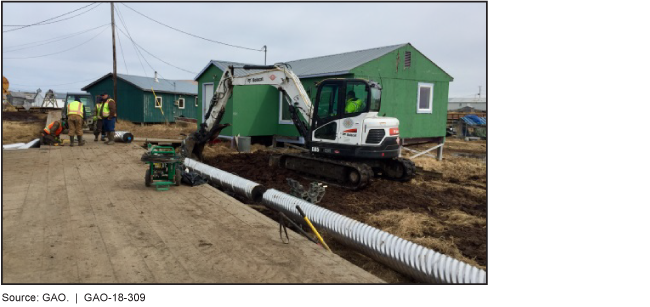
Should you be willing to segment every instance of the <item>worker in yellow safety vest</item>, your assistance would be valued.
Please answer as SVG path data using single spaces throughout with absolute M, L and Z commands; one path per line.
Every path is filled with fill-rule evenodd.
M 116 103 L 114 99 L 109 98 L 108 94 L 104 93 L 101 95 L 102 99 L 102 104 L 100 108 L 101 110 L 101 115 L 103 123 L 103 130 L 107 135 L 108 139 L 105 143 L 108 145 L 114 145 L 115 128 L 116 116 L 117 118 L 116 109 Z
M 354 91 L 349 91 L 347 94 L 347 98 L 346 102 L 345 113 L 353 113 L 361 111 L 362 107 L 362 101 L 359 99 L 355 97 L 355 95 Z
M 82 146 L 86 143 L 83 139 L 83 123 L 85 115 L 84 109 L 84 105 L 79 101 L 78 97 L 75 97 L 75 100 L 69 103 L 67 107 L 67 112 L 69 132 L 68 134 L 70 138 L 70 146 L 74 146 L 74 138 L 76 134 L 79 146 Z
M 103 119 L 101 115 L 102 113 L 102 109 L 103 105 L 101 96 L 99 99 L 96 104 L 96 110 L 95 115 L 93 119 L 95 123 L 94 132 L 94 136 L 95 136 L 94 140 L 96 143 L 99 139 L 99 135 L 101 134 L 101 141 L 105 141 L 106 139 L 106 131 L 103 130 Z

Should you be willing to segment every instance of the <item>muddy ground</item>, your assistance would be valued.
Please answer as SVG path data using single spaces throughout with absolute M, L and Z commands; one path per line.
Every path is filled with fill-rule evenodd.
M 456 156 L 455 152 L 470 153 L 480 156 L 485 154 L 486 141 L 475 141 L 471 142 L 448 140 L 443 162 L 427 157 L 418 157 L 415 161 L 418 168 L 418 175 L 408 183 L 403 183 L 375 178 L 368 188 L 356 192 L 332 186 L 328 187 L 325 196 L 319 205 L 339 213 L 466 262 L 485 269 L 487 265 L 487 205 L 486 188 L 487 182 L 485 161 L 481 159 Z M 271 151 L 260 146 L 254 147 L 255 152 L 248 154 L 233 153 L 223 144 L 206 149 L 206 162 L 216 167 L 278 190 L 289 193 L 290 189 L 287 183 L 287 177 L 297 180 L 307 187 L 311 181 L 302 178 L 290 171 L 279 169 L 269 170 L 268 163 Z M 413 282 L 409 278 L 401 275 L 335 242 L 328 244 L 333 245 L 335 252 L 352 262 L 389 282 Z M 260 206 L 255 207 L 273 218 L 272 213 Z M 423 149 L 432 145 L 420 145 L 412 148 Z
M 352 218 L 484 269 L 487 267 L 487 207 L 486 142 L 447 139 L 444 149 L 444 157 L 442 161 L 426 156 L 413 159 L 418 168 L 418 175 L 408 183 L 400 183 L 376 178 L 368 188 L 355 192 L 332 186 L 328 187 L 325 196 L 319 205 Z M 310 182 L 289 171 L 278 169 L 269 170 L 268 159 L 272 153 L 271 149 L 257 144 L 252 145 L 253 153 L 247 154 L 238 153 L 229 147 L 227 142 L 205 148 L 206 163 L 284 192 L 291 192 L 286 179 L 291 178 L 299 181 L 306 187 Z M 23 112 L 2 112 L 2 143 L 6 144 L 29 141 L 39 136 L 45 124 L 46 114 Z M 329 246 L 339 255 L 388 282 L 414 282 L 413 280 L 394 271 L 353 250 L 338 243 L 325 234 Z M 157 125 L 140 126 L 126 121 L 119 121 L 115 130 L 129 130 L 137 137 L 164 138 L 182 138 L 181 133 L 189 134 L 195 130 L 195 126 Z M 272 218 L 277 219 L 271 211 L 258 204 L 252 206 Z M 425 144 L 408 147 L 424 151 L 432 146 Z M 409 157 L 411 153 L 403 151 L 404 156 Z

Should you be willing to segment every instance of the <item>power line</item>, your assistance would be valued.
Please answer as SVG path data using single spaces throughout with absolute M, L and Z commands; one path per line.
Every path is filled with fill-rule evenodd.
M 37 23 L 26 25 L 5 25 L 8 26 L 19 26 L 19 28 L 12 29 L 3 31 L 3 33 L 8 32 L 10 32 L 23 29 L 29 27 L 39 25 L 44 25 L 58 22 L 70 19 L 88 12 L 96 8 L 102 4 L 102 3 L 97 4 L 94 1 L 93 3 L 67 13 L 54 17 L 47 19 Z M 44 23 L 46 22 L 78 11 L 94 4 L 98 5 L 93 7 L 88 10 L 76 15 L 72 16 L 68 18 L 50 22 L 48 23 Z
M 138 59 L 140 63 L 143 70 L 143 75 L 147 76 L 146 75 L 146 73 L 143 63 L 142 65 L 142 61 L 140 58 L 141 54 L 133 42 L 133 39 L 132 39 L 129 31 L 124 20 L 123 20 L 121 12 L 118 6 L 115 6 L 115 7 L 118 17 L 123 25 L 127 33 L 128 38 L 131 40 L 133 47 L 136 52 L 136 56 Z
M 139 54 L 140 52 L 140 56 L 142 56 L 142 57 L 151 69 L 155 72 L 157 72 L 153 67 L 141 53 L 139 50 L 141 47 L 135 43 L 132 37 L 128 34 L 127 35 L 134 46 L 134 47 Z M 123 32 L 124 33 L 118 26 L 117 28 L 118 30 Z M 166 81 L 171 84 L 173 84 L 167 80 L 164 81 Z M 145 75 L 146 77 L 146 72 Z M 161 76 L 162 78 L 162 75 Z
M 67 83 L 61 84 L 45 85 L 41 85 L 39 86 L 43 87 L 59 86 L 73 84 L 79 83 L 86 82 L 93 80 L 95 80 L 98 78 L 94 78 L 90 79 L 78 81 Z M 25 86 L 32 87 L 35 85 L 29 85 L 13 83 L 10 85 Z
M 132 40 L 133 44 L 137 46 L 140 49 L 144 51 L 150 55 L 151 56 L 168 65 L 183 71 L 194 74 L 197 74 L 197 72 L 190 71 L 179 67 L 169 63 L 157 57 Z M 118 30 L 123 31 L 119 28 L 118 26 Z
M 119 35 L 117 35 L 118 39 L 118 44 L 120 47 L 121 53 L 123 60 L 127 73 L 128 75 L 129 71 L 128 73 L 128 67 L 125 60 L 125 57 L 121 43 L 120 37 L 118 32 L 117 34 Z
M 12 50 L 3 50 L 3 54 L 5 52 L 12 52 L 36 47 L 56 42 L 62 41 L 69 38 L 100 28 L 103 26 L 105 26 L 109 24 L 105 24 L 97 27 L 70 34 L 65 35 L 40 41 L 18 45 L 12 47 L 8 47 L 4 48 L 7 49 L 7 48 Z M 17 47 L 34 44 L 41 42 L 45 42 L 37 45 L 20 48 L 15 49 L 11 49 Z
M 51 55 L 59 54 L 76 48 L 87 43 L 95 38 L 104 32 L 108 27 L 107 25 L 104 29 L 105 30 L 100 31 L 99 33 L 88 40 L 80 44 L 75 46 L 68 49 L 63 50 L 58 52 L 42 55 L 30 57 L 16 58 L 11 58 L 3 57 L 3 61 L 5 59 L 29 59 L 43 57 Z
M 263 49 L 256 49 L 240 46 L 230 44 L 205 38 L 200 36 L 196 35 L 183 31 L 162 23 L 143 14 L 135 10 L 127 5 L 123 3 L 120 4 L 122 5 L 142 16 L 159 24 L 179 32 L 201 39 L 211 42 L 220 44 L 232 47 L 249 50 L 256 51 L 263 51 Z

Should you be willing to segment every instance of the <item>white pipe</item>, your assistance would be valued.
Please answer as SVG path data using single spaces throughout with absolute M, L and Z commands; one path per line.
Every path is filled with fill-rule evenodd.
M 13 143 L 15 144 L 10 144 L 4 145 L 3 144 L 2 149 L 8 150 L 15 149 L 21 148 L 20 147 L 25 145 L 25 143 Z
M 186 157 L 183 162 L 186 167 L 209 177 L 213 181 L 223 188 L 247 197 L 252 200 L 259 200 L 266 189 L 261 185 L 252 181 L 240 177 L 208 165 Z
M 40 140 L 41 139 L 37 138 L 33 140 L 18 148 L 19 149 L 27 149 L 39 146 Z
M 262 197 L 265 204 L 296 219 L 301 219 L 295 205 L 299 205 L 313 223 L 333 236 L 339 241 L 361 251 L 365 254 L 389 266 L 398 271 L 424 282 L 431 283 L 439 283 L 486 284 L 486 271 L 388 233 L 292 196 L 273 189 L 268 189 Z

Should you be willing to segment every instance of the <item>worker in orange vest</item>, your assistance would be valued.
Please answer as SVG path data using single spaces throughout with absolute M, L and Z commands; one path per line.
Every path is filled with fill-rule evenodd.
M 63 125 L 58 121 L 54 121 L 45 127 L 41 133 L 41 145 L 55 145 L 61 143 L 59 136 L 63 129 Z

